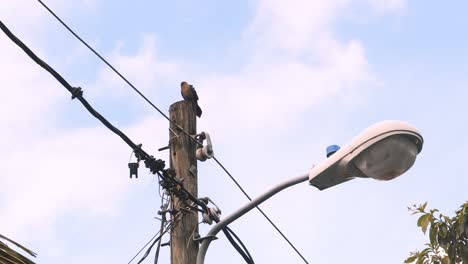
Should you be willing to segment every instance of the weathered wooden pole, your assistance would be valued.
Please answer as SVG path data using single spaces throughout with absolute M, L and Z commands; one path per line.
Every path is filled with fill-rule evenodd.
M 172 208 L 178 212 L 179 214 L 171 231 L 171 264 L 195 264 L 199 247 L 198 243 L 193 240 L 194 235 L 198 235 L 198 212 L 188 209 L 186 203 L 190 203 L 190 200 L 184 201 L 172 194 Z M 175 171 L 177 179 L 183 179 L 182 184 L 187 191 L 191 193 L 194 197 L 198 197 L 196 147 L 196 143 L 185 134 L 180 131 L 176 125 L 170 124 L 170 166 Z M 180 101 L 171 105 L 169 111 L 171 120 L 191 135 L 196 135 L 196 114 L 193 102 L 187 101 Z M 173 220 L 175 215 L 172 214 Z

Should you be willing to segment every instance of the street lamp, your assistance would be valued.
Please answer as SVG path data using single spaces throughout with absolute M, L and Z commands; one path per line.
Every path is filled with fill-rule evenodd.
M 310 185 L 317 187 L 320 191 L 355 178 L 371 178 L 379 180 L 391 180 L 401 175 L 405 172 L 414 164 L 417 154 L 422 150 L 423 142 L 423 138 L 417 129 L 406 122 L 391 120 L 393 121 L 384 121 L 369 127 L 347 145 L 341 149 L 336 146 L 331 148 L 327 158 L 314 167 L 307 173 L 298 177 L 290 179 L 275 186 L 222 220 L 211 229 L 203 240 L 197 256 L 197 264 L 204 264 L 204 259 L 209 246 L 217 233 L 229 224 L 274 195 L 284 189 L 302 182 L 309 181 Z

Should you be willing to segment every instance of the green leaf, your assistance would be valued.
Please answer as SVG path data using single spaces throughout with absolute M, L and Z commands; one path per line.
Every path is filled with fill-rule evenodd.
M 439 229 L 439 233 L 440 237 L 445 238 L 447 237 L 447 227 L 444 223 L 443 225 L 441 225 Z
M 425 203 L 421 205 L 420 209 L 423 213 L 424 212 L 427 205 L 427 200 Z
M 417 224 L 420 228 L 421 227 L 422 230 L 425 235 L 427 228 L 432 219 L 432 215 L 428 213 L 423 215 L 418 219 Z
M 425 256 L 427 257 L 429 252 L 432 252 L 432 248 L 428 247 L 429 248 L 426 248 L 420 252 L 420 256 Z
M 424 258 L 423 257 L 419 257 L 416 263 L 417 264 L 424 264 Z
M 468 244 L 465 244 L 462 249 L 463 256 L 462 254 L 462 256 L 464 263 L 468 263 Z
M 465 211 L 466 207 L 464 205 L 463 208 L 460 213 L 458 220 L 458 223 L 463 226 L 464 222 L 465 215 L 466 209 Z
M 405 263 L 412 263 L 418 258 L 418 254 L 414 254 L 414 255 L 407 258 L 404 262 Z
M 436 225 L 432 225 L 429 232 L 430 244 L 435 246 L 437 245 L 437 241 L 436 238 L 438 234 L 438 229 Z

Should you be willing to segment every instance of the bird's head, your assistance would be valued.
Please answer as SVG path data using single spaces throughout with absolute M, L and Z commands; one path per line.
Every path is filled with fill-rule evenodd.
M 189 84 L 185 81 L 184 81 L 182 82 L 181 83 L 181 87 L 184 86 L 188 85 Z

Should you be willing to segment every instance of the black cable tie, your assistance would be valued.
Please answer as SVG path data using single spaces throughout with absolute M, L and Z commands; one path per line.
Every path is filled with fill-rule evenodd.
M 83 94 L 82 88 L 80 87 L 72 87 L 71 90 L 72 97 L 71 98 L 72 100 L 76 98 L 81 98 Z
M 134 149 L 133 147 L 133 152 L 138 161 L 138 162 L 143 159 L 142 148 L 142 144 L 138 144 Z
M 165 243 L 163 243 L 162 242 L 161 247 L 170 246 L 170 241 L 169 241 Z
M 154 174 L 155 174 L 161 171 L 165 168 L 165 163 L 164 161 L 160 159 L 156 160 L 153 156 L 150 156 L 149 158 L 145 160 L 145 166 L 150 169 L 150 171 Z

